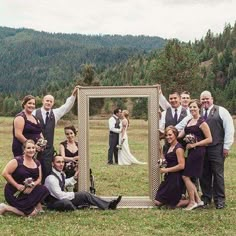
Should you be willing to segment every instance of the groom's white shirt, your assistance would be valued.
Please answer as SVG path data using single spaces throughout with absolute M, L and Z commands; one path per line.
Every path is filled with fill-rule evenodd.
M 114 115 L 110 117 L 109 122 L 109 130 L 115 133 L 120 133 L 121 131 L 121 126 L 120 124 L 120 128 L 115 128 L 116 120 L 117 119 L 119 118 L 115 115 Z

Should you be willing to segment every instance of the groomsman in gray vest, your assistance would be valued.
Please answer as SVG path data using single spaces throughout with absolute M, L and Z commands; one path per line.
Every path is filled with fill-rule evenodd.
M 52 166 L 53 166 L 51 174 L 47 177 L 45 181 L 45 186 L 49 189 L 50 194 L 45 200 L 47 207 L 52 210 L 63 211 L 72 211 L 86 207 L 95 206 L 99 208 L 104 210 L 108 209 L 115 210 L 117 206 L 121 200 L 122 196 L 110 201 L 107 201 L 92 194 L 84 191 L 76 192 L 71 192 L 65 191 L 65 187 L 72 186 L 77 182 L 78 175 L 77 171 L 74 176 L 67 179 L 63 171 L 64 163 L 64 158 L 61 156 L 54 156 L 52 161 Z
M 120 123 L 120 119 L 122 114 L 122 112 L 120 108 L 116 108 L 113 113 L 108 122 L 109 122 L 109 140 L 108 159 L 108 164 L 111 165 L 113 164 L 113 155 L 114 153 L 115 164 L 118 164 L 118 150 L 117 146 L 119 143 L 119 134 L 121 131 Z
M 41 124 L 42 128 L 42 132 L 44 137 L 47 141 L 47 146 L 45 150 L 41 153 L 39 153 L 38 158 L 42 166 L 42 182 L 44 182 L 45 178 L 51 173 L 52 165 L 52 160 L 54 153 L 54 134 L 55 126 L 60 119 L 68 112 L 70 111 L 74 104 L 76 97 L 77 91 L 77 87 L 75 87 L 73 91 L 71 96 L 66 100 L 65 104 L 59 107 L 60 108 L 52 109 L 52 108 L 54 104 L 54 97 L 51 95 L 45 95 L 42 101 L 42 107 L 38 109 L 36 109 L 33 113 L 39 120 Z
M 159 125 L 160 132 L 164 133 L 165 128 L 171 125 L 175 126 L 180 122 L 184 119 L 183 118 L 189 115 L 189 111 L 188 111 L 183 107 L 180 104 L 180 95 L 177 93 L 179 92 L 171 92 L 173 93 L 169 94 L 169 102 L 171 106 L 166 109 L 166 110 L 162 112 L 161 117 L 161 119 Z M 168 150 L 168 144 L 166 143 L 163 148 L 163 152 L 166 153 Z
M 202 116 L 204 117 L 210 128 L 213 140 L 213 141 L 206 149 L 206 155 L 204 161 L 204 165 L 202 177 L 200 179 L 200 184 L 202 191 L 202 195 L 201 197 L 205 204 L 206 205 L 210 204 L 213 197 L 216 209 L 221 209 L 225 207 L 225 195 L 224 172 L 224 162 L 229 153 L 230 148 L 234 140 L 234 127 L 233 120 L 230 114 L 224 107 L 218 106 L 213 104 L 213 99 L 211 94 L 208 90 L 201 93 L 200 98 L 202 105 Z

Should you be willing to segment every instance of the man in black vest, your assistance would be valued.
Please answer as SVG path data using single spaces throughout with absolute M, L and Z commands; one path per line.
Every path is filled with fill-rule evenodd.
M 42 102 L 43 106 L 40 108 L 35 110 L 33 113 L 39 120 L 41 124 L 42 128 L 42 132 L 44 137 L 47 141 L 47 146 L 45 150 L 41 153 L 39 153 L 38 158 L 42 166 L 42 181 L 43 183 L 45 179 L 50 173 L 52 168 L 51 164 L 52 162 L 52 158 L 54 154 L 54 135 L 55 125 L 57 124 L 58 120 L 68 112 L 70 111 L 74 104 L 76 98 L 77 92 L 77 87 L 75 87 L 73 91 L 71 96 L 67 99 L 65 104 L 58 108 L 54 109 L 52 109 L 52 108 L 54 104 L 54 97 L 51 95 L 47 95 L 44 97 Z
M 108 164 L 111 165 L 113 164 L 113 153 L 114 155 L 115 163 L 118 164 L 118 150 L 117 146 L 119 143 L 119 134 L 121 131 L 120 123 L 120 119 L 122 114 L 122 112 L 120 108 L 116 108 L 113 113 L 109 120 L 109 140 L 108 159 Z
M 118 198 L 111 201 L 106 201 L 94 195 L 84 191 L 82 192 L 66 192 L 65 189 L 68 186 L 73 186 L 77 182 L 78 172 L 76 172 L 74 177 L 66 178 L 63 171 L 64 163 L 64 158 L 61 156 L 54 156 L 53 159 L 52 166 L 53 166 L 51 174 L 47 177 L 45 181 L 45 185 L 51 194 L 45 199 L 47 207 L 52 210 L 65 211 L 71 211 L 85 207 L 96 206 L 101 209 L 105 210 L 108 209 L 115 210 L 118 204 L 121 200 L 122 196 L 119 196 Z
M 229 153 L 230 148 L 234 140 L 234 127 L 233 120 L 231 116 L 228 111 L 224 108 L 213 104 L 213 99 L 209 91 L 205 91 L 201 93 L 200 98 L 202 105 L 202 116 L 205 117 L 207 123 L 208 123 L 212 136 L 213 141 L 206 149 L 206 155 L 204 161 L 203 173 L 200 179 L 200 184 L 202 191 L 202 199 L 206 205 L 210 204 L 213 197 L 216 209 L 221 209 L 225 207 L 225 196 L 224 173 L 224 162 Z
M 165 128 L 171 125 L 176 126 L 179 122 L 183 120 L 183 118 L 187 116 L 188 114 L 187 110 L 180 105 L 180 97 L 178 93 L 179 92 L 171 92 L 173 93 L 169 94 L 169 102 L 171 106 L 172 107 L 167 108 L 167 110 L 162 112 L 160 121 L 159 128 L 162 133 L 164 133 Z M 168 150 L 168 145 L 166 142 L 163 148 L 163 153 L 165 154 Z

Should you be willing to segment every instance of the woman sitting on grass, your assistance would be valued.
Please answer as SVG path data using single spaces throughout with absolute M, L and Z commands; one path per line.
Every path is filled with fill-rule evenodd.
M 21 216 L 35 216 L 38 212 L 42 211 L 41 203 L 44 199 L 49 193 L 47 188 L 41 184 L 41 178 L 42 174 L 41 167 L 40 163 L 36 160 L 34 158 L 36 151 L 35 142 L 32 140 L 27 140 L 23 146 L 24 150 L 24 154 L 15 158 L 8 162 L 3 171 L 2 175 L 7 181 L 5 188 L 5 199 L 9 205 L 3 204 L 5 203 L 0 204 L 0 215 L 2 215 L 6 212 L 11 212 Z

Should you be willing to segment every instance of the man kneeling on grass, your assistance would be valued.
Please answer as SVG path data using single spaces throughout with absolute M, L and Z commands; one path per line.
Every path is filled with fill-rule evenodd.
M 108 202 L 98 197 L 87 192 L 68 192 L 64 191 L 67 186 L 74 185 L 77 181 L 78 172 L 76 172 L 74 177 L 69 178 L 65 178 L 65 175 L 63 171 L 64 163 L 64 157 L 55 155 L 53 158 L 52 165 L 53 166 L 51 174 L 47 177 L 45 181 L 45 186 L 49 189 L 50 194 L 45 200 L 48 209 L 62 211 L 69 211 L 78 209 L 92 205 L 104 210 L 108 209 L 115 210 L 122 197 L 121 195 L 116 199 Z

